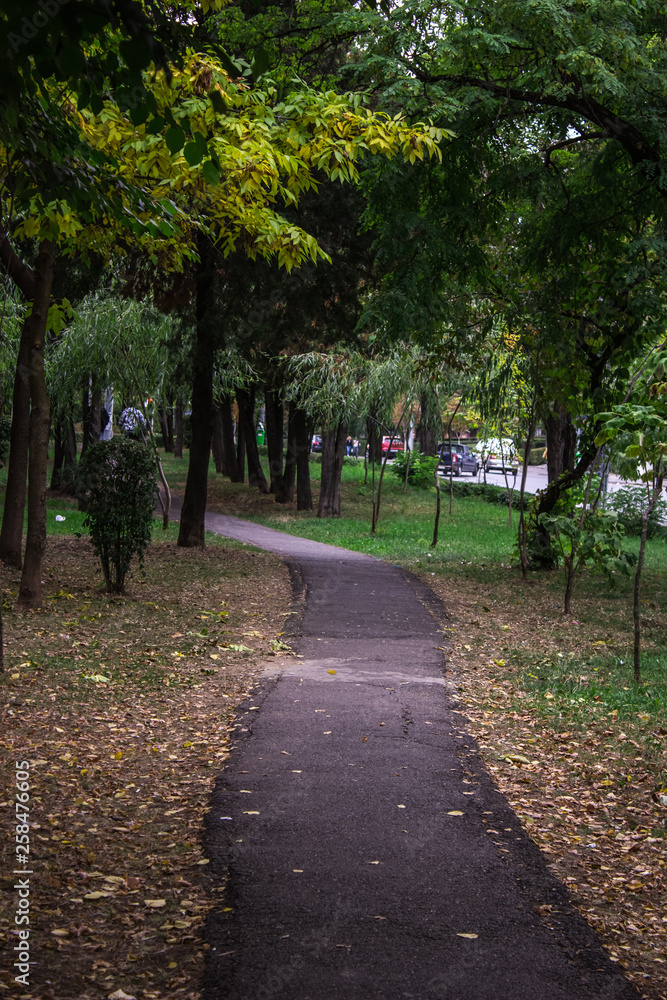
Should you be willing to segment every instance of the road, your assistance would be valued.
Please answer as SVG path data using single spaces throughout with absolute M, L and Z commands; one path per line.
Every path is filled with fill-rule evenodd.
M 545 489 L 548 481 L 546 464 L 538 466 L 528 466 L 526 485 L 526 492 L 533 494 L 540 490 Z M 613 492 L 628 483 L 615 474 L 609 474 L 608 491 Z M 487 483 L 501 486 L 505 485 L 505 476 L 499 472 L 487 473 Z M 483 482 L 483 476 L 480 472 L 477 477 L 466 476 L 456 477 L 456 481 L 462 481 Z M 516 481 L 516 488 L 519 489 L 521 480 L 519 471 Z M 511 485 L 514 477 L 508 476 L 508 480 Z

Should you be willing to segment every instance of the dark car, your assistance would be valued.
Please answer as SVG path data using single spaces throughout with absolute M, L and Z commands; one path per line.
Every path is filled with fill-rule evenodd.
M 440 474 L 449 474 L 451 468 L 454 475 L 460 475 L 464 473 L 477 474 L 480 465 L 478 457 L 472 453 L 466 445 L 458 444 L 452 444 L 451 449 L 451 458 L 450 453 L 449 444 L 446 442 L 440 445 L 438 471 Z
M 322 437 L 318 434 L 314 434 L 312 437 L 311 448 L 311 452 L 322 452 Z

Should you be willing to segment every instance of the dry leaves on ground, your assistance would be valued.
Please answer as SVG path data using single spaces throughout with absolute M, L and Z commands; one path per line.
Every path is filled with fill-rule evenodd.
M 592 715 L 567 731 L 557 715 L 544 714 L 550 693 L 541 696 L 523 689 L 518 670 L 512 666 L 513 654 L 522 655 L 528 646 L 533 656 L 562 657 L 565 665 L 603 648 L 627 648 L 629 623 L 619 615 L 618 601 L 579 595 L 577 618 L 565 620 L 554 600 L 553 583 L 537 580 L 524 586 L 509 570 L 506 583 L 489 588 L 473 578 L 423 577 L 445 602 L 448 615 L 443 625 L 452 649 L 447 660 L 456 680 L 462 708 L 490 772 L 585 918 L 598 932 L 612 960 L 620 963 L 646 1000 L 667 999 L 667 918 L 664 907 L 667 859 L 667 810 L 658 793 L 667 779 L 667 728 L 648 715 L 619 720 L 616 713 Z M 663 622 L 654 621 L 646 646 L 664 640 Z
M 30 613 L 12 607 L 18 578 L 3 570 L 7 670 L 0 684 L 4 719 L 1 812 L 4 833 L 2 933 L 15 932 L 14 917 L 13 834 L 14 760 L 30 759 L 31 962 L 30 988 L 20 991 L 26 1000 L 98 1000 L 114 992 L 154 1000 L 199 998 L 205 951 L 201 930 L 206 915 L 224 888 L 208 878 L 201 833 L 213 781 L 228 754 L 236 705 L 247 697 L 265 660 L 278 645 L 292 597 L 287 570 L 277 558 L 228 543 L 197 550 L 154 544 L 147 553 L 145 579 L 135 574 L 124 597 L 110 598 L 100 590 L 96 561 L 87 541 L 62 537 L 49 540 L 44 608 Z M 15 996 L 15 982 L 5 978 L 0 996 Z

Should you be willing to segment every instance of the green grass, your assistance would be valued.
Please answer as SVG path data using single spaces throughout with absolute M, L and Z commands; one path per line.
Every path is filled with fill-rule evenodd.
M 594 656 L 582 657 L 572 653 L 559 654 L 554 657 L 537 658 L 529 653 L 514 653 L 512 660 L 523 689 L 539 697 L 548 708 L 548 701 L 554 700 L 554 710 L 560 710 L 561 704 L 566 703 L 570 717 L 581 716 L 582 720 L 593 714 L 601 718 L 613 714 L 619 719 L 629 719 L 646 712 L 667 722 L 667 653 L 645 653 L 642 658 L 643 686 L 636 686 L 631 679 L 631 662 L 623 655 Z

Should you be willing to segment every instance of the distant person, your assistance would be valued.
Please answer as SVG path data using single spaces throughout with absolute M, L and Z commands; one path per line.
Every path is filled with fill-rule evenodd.
M 359 453 L 359 440 L 356 438 L 354 438 L 352 448 L 352 453 L 355 458 L 358 457 Z
M 127 407 L 122 412 L 119 418 L 118 423 L 119 427 L 123 430 L 126 436 L 134 440 L 145 441 L 146 421 L 140 410 L 132 407 Z
M 346 440 L 346 455 L 349 456 L 351 455 L 352 447 L 352 439 L 349 435 Z

